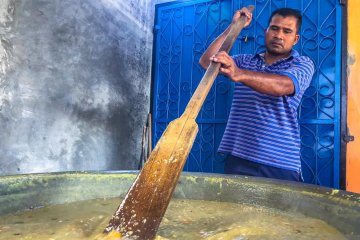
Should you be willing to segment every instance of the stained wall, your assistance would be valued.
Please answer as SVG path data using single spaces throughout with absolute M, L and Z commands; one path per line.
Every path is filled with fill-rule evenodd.
M 135 169 L 140 156 L 142 130 L 149 109 L 151 72 L 152 34 L 154 4 L 161 1 L 146 0 L 134 1 L 111 0 L 85 1 L 59 0 L 0 0 L 0 175 L 39 172 L 47 172 L 77 170 L 108 170 Z

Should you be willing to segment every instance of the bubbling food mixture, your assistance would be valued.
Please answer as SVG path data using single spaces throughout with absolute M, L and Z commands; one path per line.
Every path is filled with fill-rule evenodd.
M 235 203 L 196 200 L 172 199 L 157 233 L 157 239 L 180 239 L 189 240 L 193 239 L 222 240 L 232 239 L 240 240 L 307 239 L 311 240 L 316 239 L 337 240 L 346 239 L 340 232 L 323 221 L 317 219 L 306 217 L 300 214 L 286 213 L 266 208 Z M 46 240 L 108 239 L 101 233 L 121 201 L 117 199 L 99 199 L 45 207 L 24 212 L 0 216 L 0 240 L 23 239 Z

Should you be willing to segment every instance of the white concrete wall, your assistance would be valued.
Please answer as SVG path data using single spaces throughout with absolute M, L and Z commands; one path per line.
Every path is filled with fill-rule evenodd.
M 65 0 L 0 0 L 0 175 L 36 172 L 46 172 L 76 170 L 102 170 L 135 169 L 140 156 L 142 128 L 149 110 L 153 15 L 155 3 L 164 2 L 151 0 L 130 1 L 116 0 L 83 1 Z

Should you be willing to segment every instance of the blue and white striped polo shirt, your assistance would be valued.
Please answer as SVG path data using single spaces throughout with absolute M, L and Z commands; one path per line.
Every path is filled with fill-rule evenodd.
M 314 65 L 310 58 L 304 56 L 300 56 L 296 50 L 293 50 L 288 58 L 282 59 L 270 65 L 266 65 L 264 58 L 264 54 L 248 55 L 244 54 L 233 56 L 235 62 L 239 68 L 266 73 L 270 73 L 289 76 L 293 81 L 295 88 L 295 92 L 293 96 L 284 96 L 276 97 L 260 93 L 255 91 L 243 84 L 239 83 L 235 83 L 234 96 L 227 125 L 221 142 L 218 151 L 222 153 L 229 154 L 248 160 L 267 165 L 297 172 L 301 172 L 300 151 L 300 133 L 297 118 L 297 109 L 304 93 L 311 81 L 314 71 Z

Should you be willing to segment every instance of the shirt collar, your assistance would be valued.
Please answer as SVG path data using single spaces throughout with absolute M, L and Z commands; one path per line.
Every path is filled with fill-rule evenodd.
M 299 55 L 298 51 L 297 51 L 293 49 L 292 49 L 289 56 L 286 58 L 281 59 L 275 62 L 277 62 L 290 60 L 292 59 L 299 56 Z M 262 53 L 257 53 L 252 57 L 255 58 L 260 58 L 263 62 L 264 60 L 265 62 L 264 57 L 265 52 L 260 52 Z

